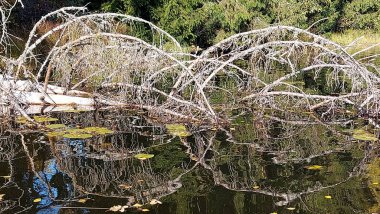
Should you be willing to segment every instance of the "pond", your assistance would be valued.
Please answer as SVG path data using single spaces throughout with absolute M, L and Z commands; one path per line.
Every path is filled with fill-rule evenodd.
M 52 126 L 56 131 L 30 129 L 28 123 L 22 120 L 8 125 L 15 128 L 11 131 L 3 131 L 0 138 L 0 213 L 114 213 L 111 211 L 131 213 L 307 213 L 375 213 L 380 211 L 380 161 L 377 142 L 372 140 L 355 140 L 352 136 L 356 129 L 371 129 L 367 120 L 358 118 L 325 122 L 314 120 L 311 114 L 300 118 L 292 116 L 279 118 L 271 114 L 258 114 L 237 109 L 230 113 L 230 125 L 222 127 L 212 127 L 201 124 L 165 124 L 156 118 L 148 116 L 146 112 L 137 110 L 108 110 L 104 111 L 66 112 L 49 113 L 49 121 L 40 120 L 42 124 L 65 124 Z M 375 139 L 378 130 L 371 130 Z

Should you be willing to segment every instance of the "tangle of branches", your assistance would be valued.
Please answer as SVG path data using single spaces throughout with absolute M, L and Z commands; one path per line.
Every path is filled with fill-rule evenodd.
M 208 48 L 198 55 L 187 53 L 173 37 L 157 26 L 142 19 L 126 15 L 110 13 L 88 14 L 85 7 L 66 7 L 50 13 L 41 18 L 32 29 L 21 55 L 15 59 L 3 54 L 2 59 L 3 68 L 0 80 L 0 101 L 3 111 L 14 108 L 26 117 L 28 105 L 134 106 L 176 117 L 217 122 L 224 118 L 223 109 L 254 106 L 258 109 L 270 108 L 282 111 L 318 111 L 325 115 L 335 114 L 344 109 L 354 109 L 373 114 L 379 113 L 379 69 L 373 62 L 374 56 L 362 55 L 373 46 L 352 54 L 348 50 L 353 44 L 345 47 L 306 30 L 287 26 L 274 26 L 236 34 Z M 1 45 L 8 46 L 6 22 L 11 10 L 17 3 L 11 5 L 1 4 L 2 27 Z M 41 32 L 40 27 L 51 20 L 58 24 L 48 30 Z M 151 33 L 142 37 L 136 33 L 138 28 L 149 28 Z M 324 86 L 325 91 L 304 83 L 307 81 Z

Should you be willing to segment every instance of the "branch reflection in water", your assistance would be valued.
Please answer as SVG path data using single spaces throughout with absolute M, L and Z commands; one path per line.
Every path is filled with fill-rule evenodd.
M 75 139 L 48 137 L 45 130 L 35 131 L 27 129 L 25 125 L 12 124 L 1 134 L 0 143 L 1 187 L 0 192 L 3 196 L 0 208 L 2 213 L 34 212 L 41 211 L 56 213 L 60 210 L 75 210 L 79 212 L 103 212 L 115 205 L 126 205 L 132 207 L 136 204 L 162 212 L 184 212 L 195 211 L 211 213 L 219 210 L 223 213 L 221 204 L 227 204 L 225 208 L 233 213 L 248 211 L 261 213 L 295 207 L 306 212 L 331 212 L 344 210 L 347 214 L 356 210 L 369 211 L 376 211 L 378 204 L 376 182 L 380 175 L 376 167 L 378 160 L 377 147 L 375 143 L 352 140 L 348 131 L 365 123 L 350 120 L 328 121 L 323 123 L 308 115 L 294 118 L 292 114 L 285 114 L 280 117 L 257 114 L 236 110 L 231 117 L 231 127 L 214 128 L 201 125 L 185 125 L 192 136 L 184 137 L 173 136 L 167 132 L 165 125 L 156 119 L 147 116 L 142 112 L 111 111 L 107 110 L 76 113 L 55 113 L 51 116 L 59 118 L 59 122 L 71 127 L 106 127 L 113 130 L 114 134 L 96 135 L 88 139 Z M 151 158 L 143 160 L 137 159 L 134 155 L 142 153 L 155 155 Z M 163 201 L 163 205 L 151 205 L 152 200 Z M 41 197 L 40 203 L 32 202 Z M 332 200 L 328 200 L 323 196 L 331 196 Z M 314 168 L 307 166 L 321 166 Z

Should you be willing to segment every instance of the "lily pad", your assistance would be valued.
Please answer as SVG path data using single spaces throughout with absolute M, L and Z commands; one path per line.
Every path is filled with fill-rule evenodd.
M 134 156 L 136 158 L 140 160 L 145 160 L 151 158 L 155 157 L 154 156 L 153 154 L 148 154 L 140 153 L 142 154 L 138 154 Z
M 85 109 L 74 109 L 72 110 L 65 110 L 62 112 L 69 113 L 79 113 L 88 111 L 92 111 L 91 110 Z
M 109 134 L 113 134 L 114 132 L 105 127 L 87 127 L 83 129 L 85 132 L 97 134 L 104 135 Z
M 78 202 L 81 203 L 85 203 L 89 200 L 86 198 L 81 198 L 83 199 L 79 199 Z
M 379 139 L 373 134 L 368 132 L 368 131 L 362 129 L 358 129 L 353 131 L 353 138 L 357 140 L 370 141 L 376 141 Z
M 45 126 L 47 127 L 45 128 L 54 129 L 62 129 L 67 127 L 63 124 L 50 124 Z
M 64 138 L 75 139 L 85 139 L 93 137 L 93 135 L 85 133 L 81 133 L 80 132 L 76 133 L 68 133 L 63 135 Z
M 169 134 L 174 135 L 172 136 L 186 137 L 191 135 L 191 133 L 187 131 L 186 127 L 182 124 L 166 124 L 166 128 L 167 128 Z
M 62 137 L 65 133 L 65 132 L 51 131 L 53 132 L 48 132 L 47 135 L 49 137 Z
M 304 167 L 309 170 L 320 170 L 324 167 L 323 166 L 317 165 L 313 165 L 309 166 Z
M 58 121 L 58 120 L 57 118 L 53 118 L 45 116 L 34 116 L 33 118 L 36 122 L 40 123 L 45 122 L 51 122 Z
M 33 200 L 34 203 L 38 203 L 41 202 L 42 199 L 41 198 L 37 198 Z
M 24 124 L 29 123 L 29 121 L 24 117 L 18 117 L 16 120 L 17 123 Z

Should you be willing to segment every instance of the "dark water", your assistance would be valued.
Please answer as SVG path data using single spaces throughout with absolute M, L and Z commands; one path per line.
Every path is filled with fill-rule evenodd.
M 104 213 L 111 207 L 116 205 L 129 206 L 125 211 L 131 213 L 142 213 L 144 208 L 147 213 L 278 213 L 375 213 L 380 211 L 380 162 L 377 142 L 352 141 L 347 129 L 367 124 L 348 121 L 342 125 L 302 121 L 283 121 L 278 118 L 246 114 L 233 117 L 230 127 L 218 129 L 206 126 L 186 124 L 192 135 L 188 137 L 176 137 L 168 134 L 165 125 L 136 112 L 106 112 L 58 113 L 50 115 L 61 120 L 55 123 L 62 123 L 72 127 L 102 126 L 114 130 L 114 134 L 99 136 L 84 140 L 64 139 L 57 140 L 47 137 L 44 131 L 32 131 L 22 126 L 10 132 L 3 132 L 0 138 L 0 194 L 4 194 L 0 204 L 0 213 Z M 142 161 L 133 157 L 139 153 L 155 154 L 153 158 Z M 159 200 L 162 204 L 149 204 L 154 199 Z M 137 203 L 144 206 L 138 208 L 132 206 Z M 306 169 L 314 165 L 317 169 Z

